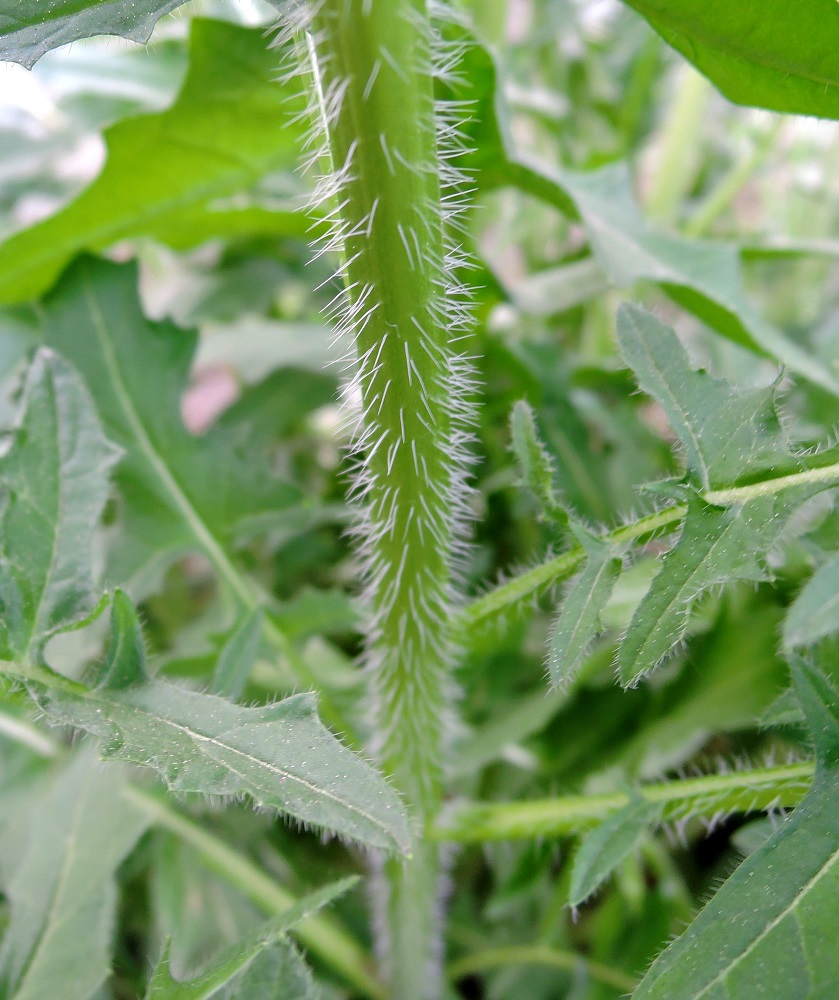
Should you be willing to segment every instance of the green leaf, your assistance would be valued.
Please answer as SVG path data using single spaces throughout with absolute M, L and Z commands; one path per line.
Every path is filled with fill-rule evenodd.
M 839 119 L 839 12 L 834 0 L 813 0 L 793 5 L 781 0 L 765 0 L 757 6 L 744 0 L 731 3 L 709 3 L 697 0 L 624 0 L 627 4 L 643 14 L 664 39 L 698 67 L 731 101 L 777 111 Z
M 609 599 L 622 570 L 622 560 L 613 547 L 600 541 L 578 527 L 575 532 L 588 554 L 586 564 L 569 589 L 551 633 L 548 658 L 551 685 L 567 684 L 575 675 L 600 626 L 600 615 Z
M 627 805 L 606 819 L 586 836 L 577 852 L 572 869 L 569 902 L 570 906 L 578 906 L 597 890 L 619 864 L 634 850 L 645 831 L 660 822 L 663 809 L 662 805 L 636 797 Z
M 180 408 L 197 336 L 167 323 L 151 323 L 144 318 L 136 295 L 137 274 L 134 265 L 121 266 L 84 258 L 74 264 L 36 312 L 43 340 L 67 357 L 82 374 L 92 394 L 108 436 L 126 452 L 114 476 L 120 493 L 122 535 L 113 555 L 108 577 L 120 586 L 134 582 L 134 594 L 151 589 L 150 580 L 185 550 L 203 550 L 232 592 L 249 607 L 252 601 L 226 552 L 241 522 L 295 508 L 302 498 L 298 489 L 272 476 L 269 460 L 257 450 L 248 450 L 248 427 L 230 423 L 195 438 L 184 429 Z
M 736 390 L 723 380 L 716 379 L 703 370 L 692 370 L 685 351 L 674 332 L 648 312 L 636 306 L 622 303 L 617 315 L 617 333 L 622 354 L 634 373 L 641 389 L 657 400 L 686 450 L 688 475 L 704 490 L 736 485 L 747 473 L 751 480 L 768 471 L 777 476 L 799 470 L 802 465 L 791 453 L 777 414 L 773 389 Z
M 634 994 L 634 1000 L 729 1000 L 758 995 L 769 1000 L 789 1000 L 793 997 L 832 998 L 839 980 L 839 952 L 828 929 L 833 925 L 839 889 L 839 697 L 820 674 L 804 664 L 793 667 L 796 690 L 816 742 L 818 765 L 812 789 L 790 818 L 736 870 L 686 931 L 656 960 Z
M 162 16 L 180 6 L 185 0 L 89 0 L 81 3 L 77 0 L 54 0 L 46 6 L 35 0 L 0 0 L 0 60 L 17 62 L 29 68 L 47 51 L 76 40 L 102 34 L 117 35 L 141 43 L 148 41 L 156 21 Z
M 235 701 L 241 696 L 255 662 L 260 647 L 265 616 L 260 608 L 242 615 L 237 622 L 232 633 L 223 647 L 216 663 L 211 684 L 213 692 Z
M 661 568 L 633 616 L 618 652 L 618 669 L 621 682 L 630 686 L 665 659 L 685 635 L 691 608 L 702 593 L 715 586 L 737 580 L 761 581 L 769 578 L 765 556 L 778 541 L 791 515 L 813 492 L 804 487 L 779 495 L 759 497 L 738 506 L 725 508 L 713 507 L 696 498 L 691 498 L 679 539 L 664 558 Z
M 303 237 L 307 225 L 302 216 L 272 212 L 244 194 L 267 174 L 296 166 L 302 136 L 290 125 L 289 89 L 278 82 L 278 56 L 261 28 L 244 28 L 227 22 L 194 20 L 191 31 L 189 71 L 175 104 L 165 111 L 124 120 L 106 130 L 107 161 L 100 175 L 81 195 L 59 213 L 15 235 L 0 246 L 0 303 L 28 301 L 48 289 L 70 260 L 82 250 L 102 250 L 120 241 L 146 235 L 178 248 L 188 248 L 216 236 L 285 232 Z
M 254 932 L 228 949 L 203 973 L 187 981 L 178 981 L 173 978 L 169 964 L 169 947 L 165 948 L 149 983 L 145 1000 L 208 1000 L 227 987 L 226 996 L 233 986 L 243 997 L 248 995 L 245 988 L 254 989 L 256 977 L 265 973 L 254 968 L 256 959 L 266 950 L 277 949 L 278 964 L 287 978 L 269 993 L 254 991 L 253 996 L 271 996 L 272 1000 L 284 1000 L 295 997 L 305 998 L 314 997 L 311 981 L 305 965 L 293 945 L 284 938 L 284 933 L 354 886 L 359 879 L 352 877 L 335 883 L 305 897 L 280 916 L 263 924 Z
M 4 863 L 13 865 L 13 875 L 7 889 L 13 915 L 0 952 L 0 996 L 12 1000 L 87 1000 L 109 974 L 110 939 L 114 924 L 117 898 L 114 879 L 117 868 L 145 828 L 147 820 L 121 797 L 126 777 L 119 767 L 104 768 L 85 750 L 76 754 L 69 766 L 61 770 L 43 794 L 13 821 L 20 827 L 17 837 L 20 853 L 13 858 L 3 844 Z
M 788 649 L 813 643 L 839 630 L 839 556 L 835 556 L 822 565 L 804 587 L 789 609 L 783 628 L 783 645 Z
M 398 796 L 381 777 L 337 740 L 317 719 L 315 696 L 303 693 L 268 706 L 244 708 L 217 697 L 148 678 L 137 616 L 128 598 L 117 590 L 112 615 L 112 654 L 93 676 L 91 686 L 30 682 L 39 705 L 52 719 L 93 733 L 102 743 L 102 758 L 150 766 L 159 772 L 172 791 L 227 796 L 248 793 L 259 806 L 274 808 L 305 822 L 377 848 L 406 853 L 411 843 L 407 818 Z
M 181 982 L 172 979 L 168 969 L 168 957 L 165 953 L 155 972 L 146 995 L 146 1000 L 209 1000 L 213 997 L 223 1000 L 247 1000 L 264 997 L 273 1000 L 317 1000 L 318 995 L 308 968 L 294 945 L 289 941 L 274 935 L 274 939 L 258 943 L 242 942 L 240 947 L 247 950 L 235 953 L 221 965 L 192 980 Z
M 25 662 L 36 660 L 44 643 L 53 633 L 85 617 L 96 604 L 91 567 L 93 534 L 107 496 L 109 472 L 119 453 L 105 438 L 89 393 L 75 371 L 51 350 L 39 350 L 26 376 L 18 424 L 10 446 L 0 462 L 0 658 Z
M 524 401 L 517 401 L 511 410 L 510 424 L 512 448 L 521 472 L 523 484 L 527 486 L 539 502 L 544 517 L 560 527 L 566 527 L 568 520 L 568 516 L 562 505 L 558 500 L 554 491 L 554 469 L 552 461 L 544 445 L 539 437 L 533 412 L 530 406 Z

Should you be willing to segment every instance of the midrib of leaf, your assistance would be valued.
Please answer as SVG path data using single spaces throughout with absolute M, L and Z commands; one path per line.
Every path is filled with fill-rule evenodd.
M 303 778 L 267 761 L 262 760 L 244 751 L 229 745 L 219 738 L 206 735 L 165 717 L 157 715 L 135 705 L 127 705 L 123 702 L 119 702 L 121 707 L 130 709 L 132 713 L 165 725 L 184 734 L 198 744 L 205 743 L 218 747 L 226 752 L 251 762 L 260 768 L 277 775 L 281 781 L 295 782 L 316 796 L 328 798 L 349 811 L 363 817 L 384 832 L 388 840 L 393 836 L 381 821 L 358 806 L 350 803 L 337 794 L 312 784 Z M 87 693 L 82 696 L 88 701 L 102 704 L 106 709 L 114 704 L 106 698 L 98 698 L 95 694 Z M 249 779 L 246 773 L 237 769 L 225 761 L 225 766 L 247 782 Z
M 715 986 L 726 978 L 736 966 L 746 958 L 749 954 L 783 919 L 791 913 L 797 919 L 795 911 L 800 903 L 806 896 L 830 870 L 839 858 L 839 847 L 837 847 L 826 862 L 820 869 L 793 897 L 786 907 L 750 942 L 748 946 L 709 982 L 700 992 L 695 995 L 695 1000 L 704 996 Z
M 21 974 L 19 982 L 12 995 L 11 1000 L 20 995 L 31 972 L 42 943 L 47 937 L 54 923 L 61 902 L 64 896 L 68 874 L 75 856 L 77 838 L 74 832 L 69 839 L 67 849 L 64 854 L 60 872 L 44 924 L 31 950 L 27 961 Z M 80 798 L 76 803 L 73 813 L 73 820 L 70 826 L 71 831 L 76 831 L 79 818 L 86 804 L 84 799 Z

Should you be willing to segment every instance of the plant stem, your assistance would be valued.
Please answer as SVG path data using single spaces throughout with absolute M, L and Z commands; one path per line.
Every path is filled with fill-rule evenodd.
M 322 190 L 335 228 L 327 248 L 342 249 L 344 289 L 334 307 L 340 326 L 354 337 L 356 374 L 347 394 L 358 406 L 354 435 L 359 542 L 367 601 L 366 660 L 375 738 L 373 753 L 409 803 L 421 829 L 437 811 L 442 793 L 444 761 L 452 714 L 450 621 L 452 602 L 452 558 L 465 503 L 459 390 L 465 386 L 465 363 L 452 349 L 463 324 L 444 212 L 446 164 L 440 159 L 433 89 L 431 29 L 423 0 L 325 0 L 315 5 L 309 43 L 331 171 Z M 439 911 L 440 866 L 437 845 L 417 843 L 410 862 L 390 861 L 384 867 L 377 917 L 380 952 L 385 960 L 392 993 L 401 1000 L 423 1000 L 441 995 Z
M 628 792 L 569 796 L 543 800 L 490 804 L 464 803 L 436 822 L 429 835 L 440 840 L 468 843 L 569 835 L 583 832 L 630 803 L 632 795 Z M 795 764 L 706 776 L 643 786 L 633 793 L 652 803 L 663 804 L 663 821 L 678 821 L 693 817 L 712 817 L 718 813 L 755 811 L 796 806 L 807 792 L 814 770 L 812 761 Z
M 193 848 L 206 866 L 233 886 L 267 914 L 280 914 L 297 902 L 295 896 L 255 865 L 181 813 L 169 807 L 161 797 L 135 786 L 127 786 L 123 794 L 129 803 L 146 814 L 155 825 L 168 831 Z M 334 918 L 324 914 L 315 914 L 300 923 L 292 932 L 302 944 L 349 983 L 372 1000 L 386 1000 L 387 995 L 381 983 L 372 975 L 370 958 L 352 937 L 347 934 Z
M 470 974 L 509 965 L 542 965 L 573 973 L 583 970 L 593 980 L 615 988 L 623 992 L 631 992 L 638 983 L 632 977 L 575 953 L 561 951 L 542 945 L 528 946 L 513 946 L 488 949 L 467 955 L 449 964 L 447 973 L 450 980 L 456 980 Z
M 819 468 L 815 468 L 738 487 L 704 492 L 703 499 L 708 503 L 714 505 L 732 505 L 779 493 L 785 490 L 807 485 L 822 484 L 826 486 L 839 485 L 839 462 Z

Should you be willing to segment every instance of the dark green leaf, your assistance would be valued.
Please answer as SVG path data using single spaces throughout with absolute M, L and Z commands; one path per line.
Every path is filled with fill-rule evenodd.
M 102 768 L 87 751 L 78 753 L 70 765 L 59 772 L 47 790 L 14 821 L 26 832 L 18 842 L 22 853 L 13 859 L 4 852 L 4 863 L 15 865 L 8 890 L 13 915 L 0 952 L 0 996 L 13 1000 L 87 1000 L 109 973 L 110 939 L 114 924 L 117 898 L 114 878 L 117 868 L 145 828 L 147 820 L 120 796 L 126 777 L 119 767 Z
M 187 433 L 181 418 L 181 403 L 197 336 L 167 323 L 151 323 L 144 318 L 137 297 L 135 268 L 85 258 L 75 263 L 37 312 L 44 341 L 67 356 L 85 378 L 108 435 L 126 452 L 114 476 L 121 495 L 123 532 L 109 574 L 112 581 L 121 585 L 134 581 L 137 590 L 149 589 L 149 582 L 138 581 L 138 574 L 160 572 L 180 553 L 191 549 L 205 552 L 237 597 L 243 586 L 226 553 L 238 523 L 264 515 L 274 518 L 300 502 L 300 491 L 270 474 L 268 457 L 247 449 L 248 426 L 225 424 L 198 438 Z
M 264 974 L 253 967 L 257 958 L 266 950 L 276 949 L 278 962 L 270 962 L 270 968 L 277 964 L 286 978 L 269 994 L 254 991 L 253 996 L 269 995 L 274 1000 L 288 1000 L 313 997 L 312 985 L 305 966 L 291 943 L 284 938 L 284 933 L 345 892 L 357 882 L 357 878 L 348 878 L 309 895 L 278 917 L 263 924 L 253 933 L 230 948 L 200 975 L 187 981 L 178 981 L 173 978 L 169 965 L 168 946 L 161 957 L 149 983 L 146 1000 L 208 1000 L 226 987 L 226 996 L 233 987 L 244 997 L 246 980 L 250 989 L 255 989 L 256 976 Z
M 44 642 L 58 630 L 85 617 L 96 604 L 91 567 L 91 551 L 94 531 L 106 499 L 109 472 L 119 453 L 105 438 L 90 395 L 74 370 L 51 350 L 39 350 L 28 372 L 22 398 L 19 422 L 9 449 L 0 462 L 0 658 L 36 661 Z
M 682 936 L 657 959 L 634 994 L 634 1000 L 737 1000 L 758 995 L 769 1000 L 789 1000 L 796 997 L 827 1000 L 834 995 L 839 978 L 839 953 L 828 930 L 834 922 L 839 883 L 839 698 L 822 676 L 805 665 L 794 669 L 796 689 L 816 743 L 819 765 L 811 791 L 787 821 L 737 869 Z
M 111 655 L 92 679 L 92 686 L 47 686 L 34 682 L 31 687 L 42 709 L 53 719 L 93 733 L 102 743 L 103 759 L 123 760 L 155 768 L 173 791 L 227 796 L 248 793 L 258 805 L 279 810 L 303 821 L 378 848 L 406 852 L 411 844 L 406 815 L 397 795 L 383 779 L 328 732 L 318 720 L 314 696 L 304 693 L 264 707 L 243 708 L 223 699 L 147 678 L 138 620 L 125 595 L 117 594 L 112 619 Z
M 106 131 L 107 160 L 101 175 L 74 201 L 56 215 L 11 237 L 0 248 L 0 302 L 28 301 L 48 289 L 73 256 L 84 250 L 101 250 L 121 240 L 150 236 L 177 248 L 191 247 L 216 236 L 241 235 L 256 232 L 288 232 L 303 237 L 307 223 L 286 210 L 275 212 L 243 196 L 261 177 L 296 165 L 300 144 L 300 131 L 289 126 L 289 90 L 278 82 L 278 56 L 261 28 L 243 28 L 227 22 L 197 20 L 192 22 L 189 71 L 175 104 L 163 112 L 124 120 Z
M 622 561 L 612 546 L 601 542 L 581 529 L 574 531 L 588 553 L 586 564 L 569 589 L 551 633 L 548 657 L 550 680 L 553 685 L 567 684 L 575 675 L 600 626 L 600 615 L 611 595 L 622 569 Z
M 839 630 L 839 556 L 834 556 L 818 569 L 802 590 L 790 608 L 784 623 L 783 636 L 784 646 L 788 649 L 813 643 Z
M 539 437 L 533 412 L 529 405 L 523 401 L 518 401 L 511 411 L 510 426 L 513 451 L 521 472 L 523 484 L 529 488 L 539 503 L 545 518 L 561 527 L 567 525 L 568 517 L 554 491 L 554 470 L 552 461 L 544 445 Z
M 0 60 L 17 62 L 30 68 L 46 51 L 77 40 L 99 34 L 118 35 L 140 43 L 147 41 L 157 20 L 182 4 L 184 0 L 75 0 L 52 0 L 46 4 L 33 0 L 1 0 L 0 5 Z
M 623 0 L 645 16 L 666 41 L 697 66 L 732 101 L 779 111 L 839 119 L 839 10 L 833 0 L 810 0 L 792 5 L 785 0 L 764 0 L 758 5 L 742 0 L 728 3 L 697 0 Z
M 661 803 L 652 803 L 638 797 L 606 819 L 585 837 L 577 852 L 572 869 L 569 902 L 570 906 L 577 906 L 587 899 L 635 848 L 645 831 L 659 822 L 662 814 Z

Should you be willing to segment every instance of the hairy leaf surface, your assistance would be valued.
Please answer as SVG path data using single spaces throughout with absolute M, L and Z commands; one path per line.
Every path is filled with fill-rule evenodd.
M 812 0 L 794 4 L 781 0 L 765 0 L 759 5 L 743 2 L 726 3 L 697 0 L 624 0 L 627 4 L 643 14 L 666 41 L 697 66 L 732 101 L 777 111 L 839 119 L 839 11 L 833 0 Z
M 12 822 L 19 828 L 15 839 L 20 853 L 12 858 L 4 844 L 4 863 L 14 870 L 7 890 L 11 903 L 11 921 L 0 951 L 0 995 L 6 1000 L 87 1000 L 109 973 L 110 941 L 116 910 L 115 872 L 149 821 L 120 796 L 126 778 L 120 767 L 101 767 L 89 751 L 77 753 L 69 766 L 61 770 L 45 792 Z
M 803 664 L 795 670 L 796 689 L 816 745 L 818 765 L 812 790 L 780 828 L 737 869 L 685 932 L 657 959 L 634 994 L 635 1000 L 733 1000 L 758 995 L 769 1000 L 832 997 L 839 979 L 839 952 L 829 931 L 835 916 L 835 903 L 839 888 L 839 697 L 818 672 Z
M 0 460 L 0 658 L 25 661 L 37 659 L 44 642 L 59 629 L 86 616 L 96 603 L 90 562 L 94 530 L 106 500 L 109 472 L 119 454 L 105 438 L 91 397 L 73 368 L 51 350 L 42 349 L 35 357 L 25 381 L 18 424 L 8 451 Z
M 302 499 L 298 489 L 270 474 L 268 459 L 248 450 L 248 427 L 229 424 L 211 430 L 202 437 L 194 437 L 184 429 L 180 408 L 197 336 L 167 323 L 150 323 L 143 315 L 136 294 L 137 271 L 133 265 L 120 266 L 84 258 L 74 264 L 36 313 L 44 340 L 70 360 L 85 378 L 109 437 L 126 453 L 114 476 L 121 494 L 123 531 L 110 570 L 110 578 L 121 585 L 164 569 L 177 555 L 191 549 L 205 552 L 233 590 L 242 588 L 225 552 L 240 522 L 289 510 Z
M 102 250 L 120 241 L 148 235 L 177 248 L 186 248 L 215 237 L 259 232 L 305 234 L 306 221 L 286 207 L 278 212 L 242 195 L 267 174 L 296 165 L 299 155 L 301 132 L 287 123 L 292 116 L 289 91 L 278 82 L 278 53 L 270 48 L 264 30 L 218 21 L 192 21 L 189 71 L 174 106 L 162 112 L 126 119 L 106 130 L 107 161 L 99 177 L 68 206 L 55 215 L 10 237 L 0 248 L 0 303 L 28 301 L 48 289 L 73 256 L 84 250 Z
M 263 924 L 254 932 L 228 949 L 213 962 L 212 966 L 194 978 L 181 981 L 172 977 L 167 946 L 149 982 L 146 1000 L 207 1000 L 215 996 L 271 996 L 273 1000 L 308 1000 L 316 995 L 307 969 L 292 943 L 284 937 L 286 932 L 352 887 L 358 879 L 348 878 L 310 894 L 278 917 Z M 260 992 L 257 983 L 269 971 L 283 976 L 270 991 Z M 277 952 L 271 959 L 260 958 L 265 950 Z
M 274 808 L 311 824 L 375 847 L 406 852 L 410 842 L 406 816 L 398 796 L 380 776 L 329 733 L 318 720 L 314 696 L 304 693 L 264 707 L 244 708 L 216 696 L 203 694 L 147 677 L 140 624 L 128 597 L 117 590 L 112 617 L 112 654 L 98 670 L 89 687 L 32 685 L 40 705 L 52 719 L 92 732 L 102 743 L 102 758 L 147 765 L 159 772 L 172 791 L 227 796 L 249 794 L 259 806 Z

